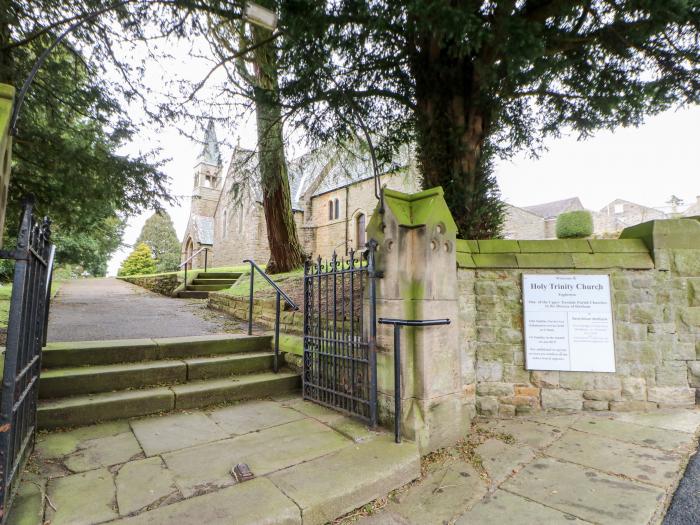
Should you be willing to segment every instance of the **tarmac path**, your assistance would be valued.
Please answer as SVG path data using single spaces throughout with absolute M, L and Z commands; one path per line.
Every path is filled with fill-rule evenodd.
M 176 299 L 163 296 L 114 278 L 72 280 L 63 283 L 51 304 L 48 331 L 48 341 L 77 341 L 189 336 L 221 333 L 229 331 L 231 319 L 206 309 L 206 300 Z

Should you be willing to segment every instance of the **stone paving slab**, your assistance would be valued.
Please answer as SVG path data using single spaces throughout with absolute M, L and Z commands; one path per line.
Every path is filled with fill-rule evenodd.
M 131 420 L 131 428 L 147 456 L 151 456 L 165 452 L 168 452 L 224 439 L 230 436 L 218 427 L 215 422 L 200 412 L 194 412 Z
M 558 439 L 563 435 L 563 431 L 559 428 L 523 419 L 509 419 L 507 420 L 494 420 L 483 422 L 479 422 L 478 426 L 489 430 L 495 433 L 507 434 L 511 436 L 519 443 L 525 444 L 535 449 L 540 449 L 549 445 Z
M 615 418 L 622 421 L 658 428 L 678 431 L 690 433 L 695 433 L 700 425 L 700 410 L 690 409 L 684 410 L 662 410 L 639 413 L 632 412 L 615 414 Z
M 304 414 L 271 401 L 261 400 L 257 401 L 247 402 L 214 410 L 209 413 L 209 417 L 222 429 L 230 435 L 241 435 L 305 418 Z
M 601 416 L 584 417 L 575 423 L 570 428 L 577 430 L 644 446 L 653 447 L 671 451 L 678 450 L 689 450 L 695 447 L 696 441 L 694 434 L 689 432 L 665 429 L 625 422 L 624 420 Z
M 398 445 L 393 442 L 390 436 L 385 434 L 371 441 L 355 446 L 346 447 L 335 453 L 282 470 L 270 475 L 270 480 L 300 507 L 304 525 L 322 524 L 330 521 L 373 499 L 376 494 L 385 494 L 420 476 L 420 456 L 416 444 L 406 442 Z
M 470 510 L 462 515 L 455 521 L 455 525 L 502 525 L 508 523 L 554 525 L 567 525 L 588 523 L 573 516 L 503 490 L 497 490 L 496 492 L 487 496 Z
M 627 480 L 562 460 L 551 458 L 541 458 L 528 465 L 513 478 L 509 479 L 502 487 L 509 491 L 558 510 L 598 524 L 623 525 L 638 525 L 648 523 L 654 516 L 658 505 L 665 495 L 665 491 L 660 488 L 634 481 Z
M 177 485 L 186 497 L 232 484 L 234 480 L 230 471 L 237 463 L 247 463 L 254 474 L 260 476 L 324 455 L 350 445 L 351 441 L 319 422 L 307 418 L 241 436 L 209 444 L 164 454 L 163 457 L 169 469 L 174 472 Z
M 47 487 L 47 495 L 56 509 L 55 512 L 51 506 L 46 507 L 46 516 L 51 525 L 91 525 L 117 518 L 115 487 L 111 473 L 106 468 L 102 468 L 82 473 L 49 480 Z
M 143 513 L 137 516 L 112 522 L 113 525 L 181 525 L 192 524 L 221 525 L 301 525 L 299 508 L 266 478 L 258 478 L 253 480 L 212 493 L 196 497 Z
M 421 482 L 404 493 L 398 495 L 395 501 L 390 503 L 387 507 L 388 512 L 403 516 L 408 522 L 414 525 L 440 525 L 450 522 L 465 510 L 480 500 L 487 492 L 487 483 L 470 464 L 461 460 L 453 461 L 448 460 L 446 464 L 438 465 L 430 469 Z
M 674 453 L 622 442 L 569 429 L 562 438 L 546 449 L 545 454 L 588 467 L 592 467 L 608 473 L 621 475 L 664 488 L 668 488 L 676 481 L 678 468 L 681 463 L 681 457 Z
M 82 472 L 101 467 L 110 466 L 122 463 L 142 457 L 143 453 L 141 448 L 131 432 L 124 432 L 119 434 L 82 441 L 79 445 L 77 451 L 64 458 L 64 465 L 73 472 Z
M 530 447 L 514 444 L 507 444 L 501 440 L 492 438 L 487 440 L 476 448 L 476 452 L 479 456 L 492 484 L 498 485 L 510 476 L 523 465 L 530 462 L 535 457 L 535 453 Z
M 99 438 L 113 436 L 130 431 L 129 421 L 123 420 L 82 427 L 68 431 L 50 432 L 40 432 L 37 436 L 36 450 L 43 458 L 58 458 L 71 454 L 79 449 L 82 443 Z
M 129 462 L 118 471 L 115 477 L 118 509 L 121 515 L 128 515 L 145 508 L 161 502 L 169 497 L 180 499 L 181 497 L 173 479 L 172 473 L 168 470 L 160 457 L 154 457 L 137 461 Z

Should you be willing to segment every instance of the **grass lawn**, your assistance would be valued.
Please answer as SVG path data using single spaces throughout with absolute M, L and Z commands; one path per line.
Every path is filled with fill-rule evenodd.
M 0 328 L 7 328 L 7 324 L 9 316 L 12 288 L 12 283 L 4 283 L 0 285 Z M 58 291 L 62 283 L 59 281 L 52 282 L 51 296 L 54 297 Z
M 248 296 L 250 285 L 249 274 L 240 280 L 230 288 L 221 291 L 224 293 L 235 296 Z M 272 275 L 270 278 L 279 285 L 282 290 L 286 292 L 284 282 L 290 279 L 298 279 L 303 277 L 303 268 L 290 272 Z M 254 293 L 264 295 L 274 295 L 272 286 L 257 272 L 255 272 L 254 285 Z

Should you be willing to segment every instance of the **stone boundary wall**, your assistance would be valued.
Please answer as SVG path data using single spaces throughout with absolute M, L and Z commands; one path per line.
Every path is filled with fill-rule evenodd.
M 219 292 L 209 292 L 208 307 L 227 314 L 236 319 L 243 321 L 248 321 L 249 297 L 241 297 Z M 254 323 L 270 330 L 274 330 L 276 310 L 275 299 L 265 298 L 253 299 L 253 319 Z M 280 330 L 285 333 L 303 335 L 303 312 L 290 310 L 282 299 L 280 318 Z
M 476 407 L 480 414 L 510 416 L 544 409 L 565 410 L 636 410 L 672 406 L 693 406 L 696 402 L 696 389 L 700 390 L 700 221 L 686 219 L 656 221 L 625 231 L 620 240 L 484 241 L 457 241 L 460 340 L 464 381 L 474 383 Z M 523 273 L 608 274 L 611 278 L 615 339 L 616 373 L 529 371 L 525 369 L 521 279 Z
M 173 296 L 176 290 L 181 284 L 176 273 L 171 273 L 169 274 L 146 276 L 117 276 L 118 279 L 131 283 L 157 293 L 168 296 Z

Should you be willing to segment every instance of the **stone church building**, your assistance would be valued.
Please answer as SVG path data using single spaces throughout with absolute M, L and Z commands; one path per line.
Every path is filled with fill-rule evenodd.
M 227 266 L 240 265 L 244 259 L 250 258 L 260 264 L 267 263 L 269 252 L 261 190 L 257 182 L 257 153 L 236 146 L 224 171 L 213 122 L 209 123 L 206 133 L 204 144 L 194 169 L 194 181 L 189 219 L 182 245 L 182 261 L 186 260 L 201 248 L 208 247 L 208 262 L 210 266 Z M 377 202 L 370 163 L 360 152 L 334 148 L 323 148 L 304 155 L 288 163 L 292 205 L 299 238 L 305 252 L 315 256 L 330 257 L 334 251 L 341 257 L 351 249 L 362 249 L 365 243 L 365 228 Z M 407 192 L 419 191 L 419 183 L 407 148 L 395 158 L 394 169 L 381 175 L 381 184 L 389 188 Z M 192 260 L 192 267 L 204 267 L 204 253 L 202 252 Z
M 183 262 L 203 247 L 208 249 L 209 266 L 239 266 L 244 259 L 252 259 L 260 264 L 267 263 L 269 253 L 261 190 L 258 183 L 256 152 L 235 147 L 225 171 L 213 122 L 210 122 L 195 168 L 190 214 L 182 245 Z M 362 249 L 366 241 L 364 229 L 377 203 L 370 161 L 360 150 L 352 151 L 340 148 L 321 148 L 288 162 L 292 206 L 299 238 L 305 252 L 313 256 L 330 257 L 334 252 L 343 257 L 351 249 Z M 526 207 L 517 207 L 507 204 L 503 235 L 509 239 L 554 239 L 557 216 L 562 213 L 585 209 L 578 197 Z M 626 227 L 650 220 L 669 218 L 663 211 L 617 198 L 600 210 L 592 211 L 595 237 L 615 237 Z M 409 147 L 404 147 L 393 160 L 392 169 L 381 175 L 381 185 L 410 194 L 420 189 L 420 179 Z M 193 267 L 204 267 L 204 252 L 192 259 Z M 689 208 L 686 214 L 700 214 L 700 197 L 697 203 Z

